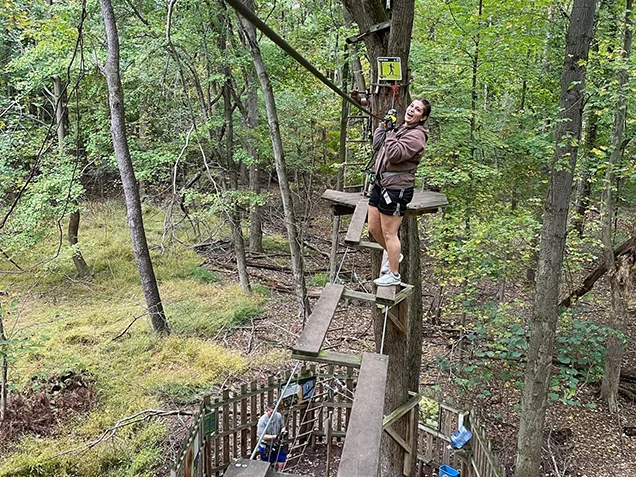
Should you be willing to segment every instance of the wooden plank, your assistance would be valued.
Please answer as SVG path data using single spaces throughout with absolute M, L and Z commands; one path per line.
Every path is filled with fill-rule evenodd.
M 264 461 L 256 460 L 241 459 L 233 462 L 230 464 L 224 474 L 224 477 L 265 477 L 268 475 L 269 467 L 269 463 Z
M 344 286 L 339 284 L 328 284 L 324 289 L 297 342 L 293 349 L 295 353 L 313 356 L 317 356 L 319 352 L 333 317 L 339 301 L 344 291 Z
M 406 336 L 407 332 L 405 325 L 400 321 L 399 314 L 399 309 L 398 312 L 398 316 L 394 313 L 394 309 L 390 308 L 388 312 L 388 316 L 393 324 Z
M 360 242 L 365 223 L 366 223 L 368 208 L 368 201 L 364 200 L 357 204 L 344 240 L 345 244 L 350 245 L 356 245 Z
M 343 449 L 337 477 L 369 477 L 377 475 L 379 463 L 380 445 L 382 434 L 382 419 L 388 367 L 388 356 L 371 353 L 364 353 L 356 390 L 353 407 Z
M 396 409 L 388 415 L 383 419 L 383 427 L 385 428 L 393 423 L 408 412 L 414 407 L 420 403 L 421 397 L 420 395 L 416 395 L 410 399 L 404 404 Z
M 345 290 L 342 296 L 343 298 L 352 299 L 365 302 L 374 303 L 376 302 L 376 295 L 374 294 L 367 293 L 349 290 Z
M 377 242 L 363 241 L 361 240 L 357 245 L 357 247 L 367 249 L 379 251 L 384 251 L 383 247 L 378 243 Z
M 439 208 L 444 208 L 448 206 L 448 200 L 444 194 L 430 191 L 416 191 L 412 201 L 408 204 L 406 215 L 418 215 L 437 212 Z M 341 206 L 338 211 L 343 212 L 348 208 L 351 209 L 355 208 L 364 197 L 363 192 L 353 193 L 345 192 L 328 189 L 323 193 L 322 198 L 337 206 Z
M 292 353 L 291 359 L 306 360 L 321 363 L 338 365 L 351 367 L 354 368 L 360 368 L 362 360 L 362 356 L 358 355 L 348 354 L 339 352 L 329 351 L 320 351 L 317 356 L 309 356 L 304 354 Z
M 401 283 L 400 285 L 377 287 L 376 294 L 376 303 L 384 305 L 393 306 L 403 301 L 413 293 L 414 286 L 406 283 Z

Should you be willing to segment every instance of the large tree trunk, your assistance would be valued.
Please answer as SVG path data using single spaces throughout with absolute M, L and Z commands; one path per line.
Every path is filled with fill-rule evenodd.
M 621 288 L 630 283 L 629 275 L 632 267 L 626 266 L 621 267 L 620 275 L 628 275 L 619 281 L 619 271 L 614 256 L 612 236 L 612 223 L 613 211 L 612 188 L 614 184 L 614 169 L 618 162 L 621 152 L 621 147 L 626 115 L 627 104 L 625 88 L 628 78 L 626 66 L 631 54 L 632 32 L 631 10 L 633 5 L 633 0 L 626 0 L 624 43 L 621 58 L 624 62 L 618 74 L 618 105 L 614 118 L 614 131 L 612 139 L 612 150 L 605 174 L 605 186 L 601 205 L 602 233 L 606 268 L 609 272 L 611 295 L 612 311 L 610 315 L 609 326 L 618 331 L 624 331 L 627 319 L 627 308 Z M 607 401 L 610 412 L 614 413 L 618 412 L 618 393 L 621 365 L 624 352 L 621 338 L 615 334 L 608 336 L 607 351 L 604 367 L 604 375 L 601 387 L 601 397 Z
M 286 227 L 290 248 L 296 293 L 299 304 L 299 313 L 303 318 L 303 323 L 309 314 L 310 309 L 305 282 L 304 271 L 304 261 L 299 236 L 287 174 L 276 106 L 273 91 L 257 41 L 254 26 L 242 17 L 239 17 L 246 36 L 250 51 L 265 100 L 269 127 L 272 138 L 272 144 L 284 213 Z M 251 0 L 243 2 L 253 11 L 253 4 Z
M 417 220 L 408 216 L 404 221 L 400 236 L 403 244 L 402 248 L 405 258 L 401 266 L 406 281 L 415 287 L 408 308 L 407 316 L 408 324 L 407 336 L 388 323 L 383 352 L 389 356 L 389 371 L 387 381 L 384 413 L 388 414 L 409 400 L 409 391 L 418 391 L 421 362 L 421 322 L 422 318 L 421 299 L 422 294 L 419 258 L 419 240 L 417 232 Z M 393 56 L 401 58 L 403 80 L 399 85 L 398 95 L 393 102 L 401 122 L 403 110 L 409 103 L 408 76 L 408 63 L 414 15 L 414 0 L 391 2 L 391 29 L 363 36 L 370 62 L 372 83 L 377 83 L 377 58 L 381 56 Z M 367 32 L 373 25 L 387 21 L 390 16 L 382 0 L 343 0 L 345 7 L 359 26 L 361 33 Z M 380 459 L 382 477 L 402 477 L 405 452 L 394 440 L 385 434 L 383 438 Z M 392 90 L 387 87 L 380 87 L 372 97 L 372 109 L 378 116 L 384 112 L 381 108 L 391 98 Z M 374 310 L 374 316 L 376 335 L 376 347 L 379 351 L 384 314 Z M 393 427 L 400 435 L 405 436 L 406 425 L 404 421 Z M 379 273 L 379 266 L 374 266 L 372 270 Z M 377 330 L 380 330 L 379 340 Z
M 83 277 L 91 275 L 91 271 L 78 247 L 78 235 L 80 220 L 80 214 L 77 202 L 73 201 L 72 206 L 76 209 L 69 215 L 69 221 L 67 238 L 72 250 L 72 259 L 79 277 Z M 62 152 L 66 136 L 68 116 L 66 105 L 66 94 L 60 76 L 53 76 L 54 86 L 54 96 L 58 142 L 61 153 Z
M 100 4 L 104 22 L 108 46 L 108 56 L 103 71 L 107 81 L 109 94 L 109 103 L 111 115 L 111 132 L 114 149 L 123 186 L 127 211 L 127 222 L 130 230 L 134 254 L 141 281 L 142 289 L 145 297 L 153 328 L 157 333 L 168 334 L 169 330 L 151 260 L 144 228 L 140 197 L 129 150 L 125 126 L 124 97 L 120 74 L 120 48 L 115 18 L 112 5 L 110 0 L 100 0 Z
M 224 105 L 225 139 L 225 155 L 226 165 L 230 178 L 230 187 L 236 191 L 239 189 L 239 174 L 238 167 L 234 160 L 233 153 L 234 130 L 232 96 L 232 71 L 228 64 L 223 65 L 224 81 L 222 88 L 222 93 Z M 251 293 L 251 289 L 248 271 L 246 262 L 244 236 L 242 230 L 242 221 L 241 212 L 237 203 L 229 205 L 230 209 L 228 213 L 231 226 L 238 274 L 241 287 L 244 293 Z M 219 49 L 224 57 L 228 56 L 226 33 L 220 33 L 218 36 L 218 43 Z M 222 21 L 223 32 L 227 32 L 231 29 L 227 16 Z M 224 7 L 224 9 L 225 15 L 228 15 Z
M 548 193 L 545 204 L 539 256 L 535 299 L 523 394 L 520 425 L 518 433 L 516 477 L 535 477 L 539 475 L 544 425 L 557 318 L 557 308 L 560 278 L 566 235 L 566 229 L 573 174 L 577 156 L 577 146 L 581 133 L 581 122 L 587 57 L 592 36 L 592 29 L 596 4 L 594 0 L 574 0 L 567 34 L 565 58 L 561 82 L 560 112 L 555 135 L 556 150 L 551 170 Z

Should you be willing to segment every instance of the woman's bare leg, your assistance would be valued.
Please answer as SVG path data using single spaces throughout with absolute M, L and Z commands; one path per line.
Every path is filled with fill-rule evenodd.
M 390 270 L 395 274 L 398 274 L 399 264 L 399 258 L 401 250 L 401 244 L 397 234 L 402 221 L 402 216 L 392 216 L 381 214 L 378 210 L 384 242 L 383 246 L 387 252 L 388 256 Z
M 386 250 L 386 246 L 382 226 L 381 218 L 381 214 L 377 207 L 373 206 L 368 206 L 368 229 L 371 234 L 378 243 Z

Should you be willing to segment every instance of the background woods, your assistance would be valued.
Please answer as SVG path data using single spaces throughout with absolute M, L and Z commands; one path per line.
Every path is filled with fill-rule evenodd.
M 330 265 L 331 214 L 319 197 L 325 188 L 342 187 L 341 158 L 342 100 L 221 0 L 148 2 L 0 0 L 0 475 L 164 475 L 186 430 L 187 415 L 207 395 L 288 370 L 288 349 L 312 308 L 312 289 L 324 286 L 331 274 L 359 288 L 371 279 L 367 255 L 342 248 Z M 510 475 L 598 475 L 599 458 L 631 475 L 636 469 L 625 458 L 636 445 L 625 433 L 636 427 L 636 355 L 633 350 L 635 182 L 633 97 L 632 1 L 421 0 L 385 2 L 369 0 L 283 0 L 243 3 L 331 81 L 349 91 L 375 88 L 377 56 L 402 56 L 411 82 L 400 89 L 394 103 L 401 117 L 410 98 L 424 96 L 433 104 L 428 149 L 418 172 L 417 187 L 443 191 L 451 205 L 440 213 L 409 220 L 402 235 L 409 243 L 405 266 L 422 302 L 411 310 L 419 328 L 409 339 L 410 358 L 423 366 L 401 376 L 401 393 L 426 385 L 473 406 L 496 436 L 494 444 Z M 343 343 L 357 351 L 375 349 L 370 312 L 349 304 L 337 314 L 342 321 L 328 344 Z M 581 428 L 594 426 L 603 421 L 604 454 L 594 454 Z M 390 89 L 380 87 L 371 104 L 380 116 L 390 100 Z M 391 20 L 391 27 L 346 43 L 379 23 Z M 370 159 L 360 148 L 349 151 L 362 164 Z M 115 426 L 108 445 L 93 440 Z M 130 421 L 124 419 L 148 409 L 161 411 Z M 567 437 L 559 448 L 551 437 L 557 430 Z M 347 180 L 362 176 L 361 168 L 348 172 Z M 91 451 L 86 459 L 77 454 L 88 445 Z

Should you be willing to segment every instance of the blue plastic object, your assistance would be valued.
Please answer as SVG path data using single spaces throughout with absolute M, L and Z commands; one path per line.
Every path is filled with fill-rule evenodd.
M 438 469 L 440 470 L 439 475 L 439 477 L 458 477 L 459 475 L 459 471 L 450 467 L 451 466 L 443 465 Z
M 451 446 L 457 449 L 461 448 L 466 442 L 472 438 L 472 434 L 467 428 L 462 425 L 455 433 L 450 436 Z

